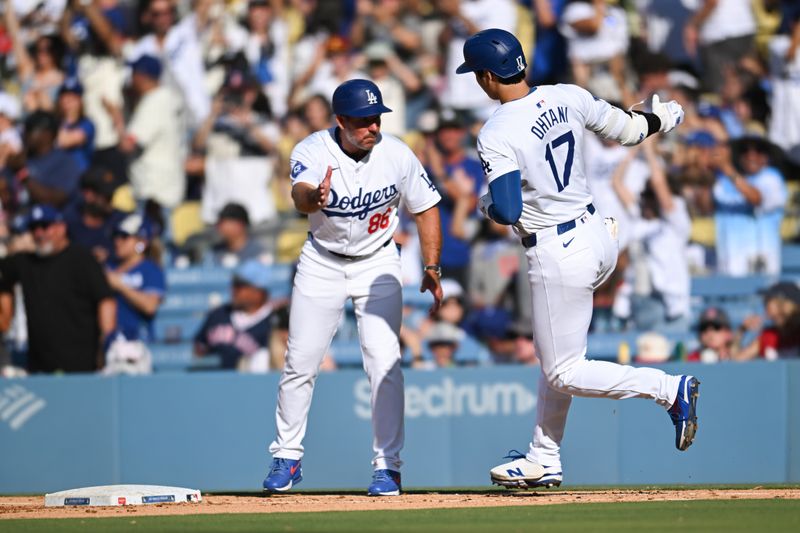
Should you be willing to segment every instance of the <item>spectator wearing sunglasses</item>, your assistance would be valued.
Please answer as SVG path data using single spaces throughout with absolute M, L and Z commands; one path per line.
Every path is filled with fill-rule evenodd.
M 697 327 L 700 345 L 697 350 L 688 354 L 686 360 L 691 362 L 714 363 L 732 359 L 735 342 L 735 337 L 731 327 L 729 318 L 725 311 L 717 307 L 708 307 L 701 314 Z

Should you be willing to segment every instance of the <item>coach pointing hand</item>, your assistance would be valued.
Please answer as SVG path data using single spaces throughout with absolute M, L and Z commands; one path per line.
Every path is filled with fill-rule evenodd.
M 325 177 L 317 189 L 316 188 L 317 199 L 316 203 L 320 208 L 326 206 L 331 187 L 331 183 L 332 167 L 328 166 Z
M 279 386 L 276 416 L 277 436 L 269 447 L 274 460 L 262 487 L 269 492 L 285 492 L 302 480 L 303 441 L 316 375 L 338 326 L 346 300 L 353 301 L 365 367 L 370 382 L 373 425 L 374 475 L 367 494 L 375 496 L 400 495 L 400 451 L 403 445 L 404 394 L 399 335 L 402 319 L 402 289 L 399 251 L 392 238 L 399 224 L 400 201 L 413 214 L 418 231 L 424 271 L 421 291 L 430 291 L 434 297 L 432 312 L 439 308 L 442 297 L 440 279 L 441 228 L 437 205 L 441 198 L 412 151 L 400 139 L 380 133 L 381 114 L 392 111 L 384 105 L 379 89 L 372 81 L 356 79 L 341 84 L 334 93 L 332 104 L 338 126 L 312 134 L 297 145 L 291 154 L 292 197 L 298 211 L 309 214 L 310 235 L 302 250 L 293 287 L 286 362 Z M 308 325 L 312 315 L 318 328 L 309 332 Z

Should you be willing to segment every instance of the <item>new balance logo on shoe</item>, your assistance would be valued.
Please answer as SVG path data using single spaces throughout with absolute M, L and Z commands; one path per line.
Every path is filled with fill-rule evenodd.
M 520 467 L 519 467 L 515 469 L 508 469 L 507 472 L 510 478 L 511 477 L 515 476 L 524 477 L 524 475 Z

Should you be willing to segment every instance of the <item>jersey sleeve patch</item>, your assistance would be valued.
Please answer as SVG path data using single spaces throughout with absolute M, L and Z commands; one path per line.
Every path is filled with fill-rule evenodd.
M 298 160 L 290 160 L 291 168 L 291 176 L 294 180 L 297 177 L 309 168 Z

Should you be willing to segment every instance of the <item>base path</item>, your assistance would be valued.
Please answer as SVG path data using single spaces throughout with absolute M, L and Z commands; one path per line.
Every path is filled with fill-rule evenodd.
M 268 513 L 423 509 L 543 505 L 573 503 L 595 503 L 659 501 L 758 499 L 800 499 L 800 488 L 765 488 L 756 487 L 745 489 L 693 489 L 679 490 L 650 488 L 636 489 L 504 491 L 498 490 L 455 492 L 417 491 L 397 497 L 372 498 L 355 493 L 292 493 L 272 496 L 250 495 L 203 495 L 202 503 L 163 504 L 117 507 L 74 507 L 44 508 L 44 497 L 0 497 L 0 519 L 43 518 L 127 517 L 132 516 L 238 513 Z

